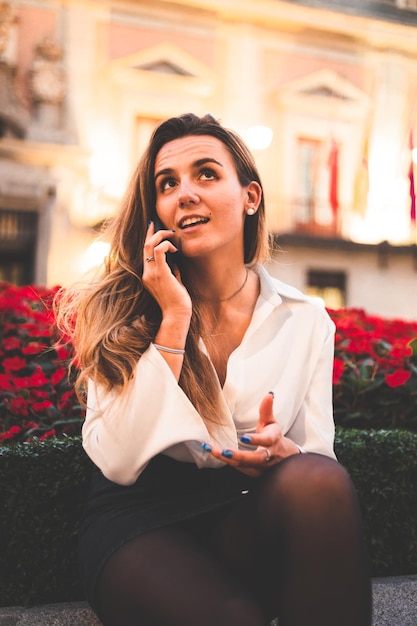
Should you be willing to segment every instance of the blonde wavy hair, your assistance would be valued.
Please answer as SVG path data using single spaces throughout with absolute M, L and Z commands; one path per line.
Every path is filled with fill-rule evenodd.
M 110 250 L 102 271 L 85 285 L 61 290 L 58 294 L 55 303 L 58 326 L 70 339 L 75 349 L 74 362 L 79 370 L 77 389 L 82 396 L 89 378 L 109 391 L 116 388 L 123 392 L 131 379 L 138 361 L 154 339 L 161 322 L 161 311 L 157 303 L 143 285 L 143 250 L 148 224 L 152 218 L 156 201 L 154 178 L 155 160 L 161 148 L 172 140 L 192 135 L 209 135 L 221 140 L 232 156 L 241 185 L 246 186 L 252 181 L 261 182 L 252 156 L 241 138 L 234 132 L 221 126 L 210 114 L 202 117 L 189 113 L 163 121 L 155 130 L 132 178 L 118 212 L 105 226 L 105 237 L 110 243 Z M 216 400 L 218 383 L 210 361 L 199 347 L 199 338 L 204 334 L 198 304 L 193 300 L 193 311 L 179 384 L 210 429 L 210 423 L 219 422 L 219 412 Z M 263 261 L 268 257 L 269 241 L 265 221 L 264 194 L 255 216 L 246 216 L 244 227 L 244 260 L 246 264 Z

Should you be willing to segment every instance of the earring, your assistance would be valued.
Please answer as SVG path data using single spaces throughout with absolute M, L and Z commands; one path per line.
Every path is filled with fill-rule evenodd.
M 250 216 L 254 215 L 256 211 L 255 212 L 255 208 L 252 207 L 247 210 L 247 215 L 251 215 Z

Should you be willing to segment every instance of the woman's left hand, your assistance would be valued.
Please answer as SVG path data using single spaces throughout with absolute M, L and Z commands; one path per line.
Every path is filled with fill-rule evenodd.
M 288 438 L 284 436 L 279 425 L 275 420 L 273 414 L 273 406 L 274 396 L 270 392 L 263 399 L 260 405 L 259 416 L 255 434 L 245 435 L 241 438 L 242 442 L 258 447 L 254 450 L 222 450 L 214 446 L 202 445 L 206 450 L 210 451 L 211 455 L 249 476 L 257 477 L 274 464 L 278 463 L 288 456 L 299 453 L 299 448 Z

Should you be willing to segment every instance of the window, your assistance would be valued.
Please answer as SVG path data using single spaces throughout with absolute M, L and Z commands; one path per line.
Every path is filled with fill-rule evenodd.
M 23 211 L 0 210 L 0 280 L 10 282 L 19 285 L 27 284 L 34 281 L 35 274 L 35 253 L 37 233 L 38 217 L 37 212 Z
M 308 271 L 306 292 L 308 295 L 321 298 L 324 302 L 326 307 L 333 309 L 338 309 L 346 306 L 346 275 L 344 272 L 320 270 L 312 270 Z
M 297 153 L 297 188 L 294 193 L 295 201 L 295 218 L 297 230 L 312 232 L 335 233 L 336 229 L 336 215 L 331 206 L 331 176 L 335 174 L 334 168 L 330 168 L 330 152 L 331 146 L 328 141 L 324 141 L 306 138 L 298 138 Z

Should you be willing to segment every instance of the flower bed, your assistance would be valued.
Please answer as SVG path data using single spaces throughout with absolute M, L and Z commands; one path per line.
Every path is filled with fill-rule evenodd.
M 0 283 L 0 443 L 29 441 L 36 438 L 41 440 L 65 434 L 78 434 L 84 417 L 84 410 L 78 400 L 74 391 L 73 379 L 68 374 L 68 365 L 72 355 L 70 347 L 57 344 L 59 337 L 54 321 L 51 305 L 56 290 L 35 286 L 16 287 L 7 283 Z
M 68 365 L 72 355 L 70 345 L 57 345 L 60 337 L 55 324 L 51 304 L 57 290 L 36 286 L 17 287 L 6 283 L 0 283 L 0 443 L 20 442 L 79 434 L 85 411 L 78 401 L 73 386 L 75 372 L 68 378 Z M 336 423 L 344 427 L 369 428 L 399 428 L 417 431 L 417 323 L 371 316 L 358 309 L 342 309 L 328 311 L 337 326 L 335 348 L 334 375 L 334 406 Z
M 333 383 L 334 393 L 334 410 L 336 423 L 343 426 L 369 429 L 390 428 L 401 428 L 417 432 L 417 322 L 409 322 L 397 319 L 389 320 L 380 317 L 368 315 L 361 309 L 342 309 L 329 312 L 336 325 L 335 354 Z

